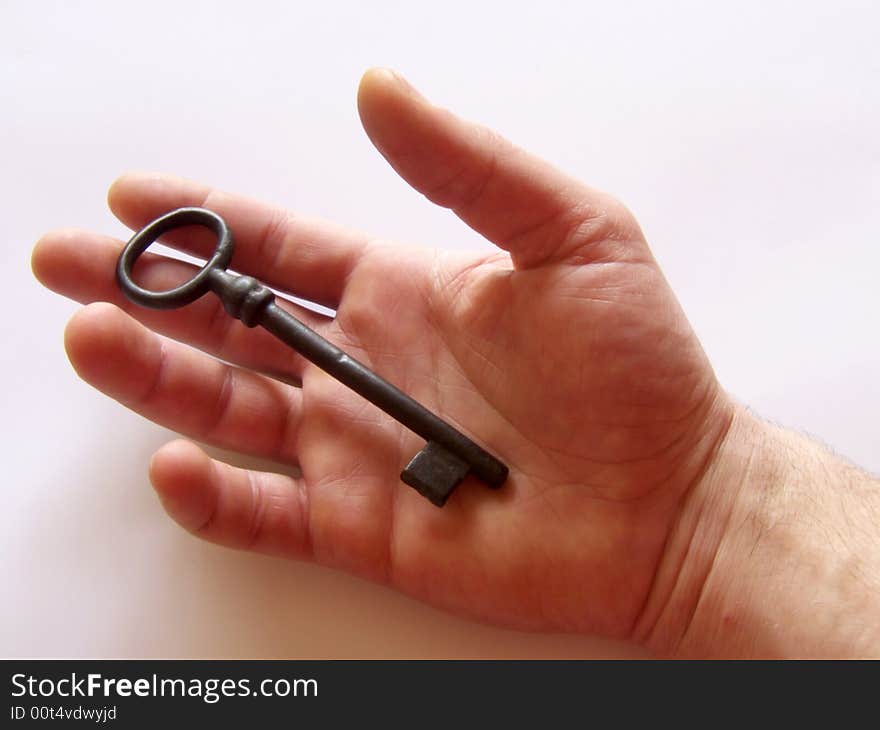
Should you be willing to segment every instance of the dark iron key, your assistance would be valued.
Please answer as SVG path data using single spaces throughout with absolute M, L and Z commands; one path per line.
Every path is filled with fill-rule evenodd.
M 181 208 L 158 218 L 136 233 L 123 249 L 117 264 L 117 281 L 126 297 L 139 305 L 159 309 L 171 309 L 191 303 L 210 290 L 219 296 L 227 312 L 249 327 L 262 326 L 316 365 L 371 402 L 427 441 L 426 446 L 415 455 L 401 474 L 402 481 L 413 487 L 437 506 L 444 505 L 452 491 L 470 472 L 490 487 L 497 488 L 505 481 L 509 470 L 503 463 L 407 395 L 326 340 L 276 304 L 273 292 L 254 278 L 230 274 L 225 269 L 231 262 L 234 245 L 232 234 L 225 222 L 219 215 L 202 208 Z M 190 225 L 201 225 L 213 230 L 218 239 L 214 254 L 191 280 L 168 291 L 150 291 L 139 286 L 132 280 L 132 269 L 137 258 L 158 238 L 172 229 Z

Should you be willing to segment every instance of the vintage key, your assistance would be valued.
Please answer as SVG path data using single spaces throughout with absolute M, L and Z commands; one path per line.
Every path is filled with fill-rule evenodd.
M 371 402 L 427 441 L 426 446 L 414 456 L 401 474 L 402 481 L 411 486 L 437 506 L 443 506 L 453 490 L 470 472 L 490 487 L 497 488 L 505 481 L 509 470 L 503 463 L 407 395 L 329 342 L 274 303 L 275 296 L 271 290 L 252 277 L 232 275 L 225 270 L 231 261 L 234 247 L 233 237 L 224 220 L 214 212 L 200 208 L 181 208 L 160 217 L 137 232 L 126 245 L 119 258 L 116 271 L 117 280 L 125 296 L 136 304 L 157 309 L 171 309 L 191 303 L 210 290 L 219 296 L 227 312 L 249 327 L 262 326 L 316 365 Z M 166 291 L 150 291 L 139 286 L 132 280 L 132 269 L 137 258 L 162 235 L 173 229 L 189 225 L 201 225 L 213 230 L 218 240 L 213 255 L 192 279 L 177 287 Z

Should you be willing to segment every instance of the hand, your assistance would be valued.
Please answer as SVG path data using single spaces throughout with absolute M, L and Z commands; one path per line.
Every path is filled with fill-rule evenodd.
M 332 319 L 289 305 L 296 316 L 463 431 L 510 466 L 510 480 L 496 492 L 468 477 L 440 510 L 399 481 L 399 472 L 423 444 L 419 438 L 260 330 L 249 330 L 227 316 L 213 295 L 170 313 L 143 309 L 123 300 L 113 279 L 121 241 L 72 230 L 47 234 L 34 249 L 33 271 L 49 288 L 88 305 L 71 320 L 65 336 L 70 360 L 84 380 L 148 418 L 203 442 L 300 466 L 301 478 L 244 470 L 212 460 L 192 442 L 176 441 L 158 451 L 151 464 L 151 479 L 169 514 L 189 531 L 217 543 L 318 562 L 381 581 L 430 603 L 489 622 L 534 630 L 587 632 L 648 642 L 665 607 L 694 588 L 677 582 L 705 490 L 700 485 L 736 415 L 630 214 L 609 196 L 585 187 L 491 133 L 433 106 L 393 73 L 373 70 L 362 79 L 358 104 L 367 135 L 411 186 L 454 213 L 501 249 L 490 255 L 465 255 L 401 247 L 175 178 L 130 175 L 114 183 L 108 199 L 115 214 L 132 229 L 173 208 L 199 204 L 225 216 L 236 236 L 235 268 L 278 288 L 337 310 Z M 189 265 L 147 254 L 136 275 L 148 288 L 164 288 L 191 275 Z M 204 256 L 214 245 L 210 236 L 183 230 L 171 241 L 180 249 Z M 684 633 L 692 606 L 681 605 L 671 635 Z

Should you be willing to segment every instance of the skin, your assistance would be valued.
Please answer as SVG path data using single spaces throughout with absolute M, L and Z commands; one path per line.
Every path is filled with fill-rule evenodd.
M 46 287 L 86 304 L 68 324 L 64 342 L 79 376 L 126 406 L 193 439 L 300 467 L 301 477 L 244 470 L 213 460 L 191 441 L 177 440 L 157 451 L 150 466 L 151 481 L 170 516 L 199 537 L 229 546 L 309 560 L 391 585 L 428 603 L 484 621 L 528 630 L 582 632 L 635 641 L 668 656 L 858 655 L 875 652 L 877 605 L 860 597 L 876 589 L 873 540 L 841 540 L 836 552 L 788 517 L 845 483 L 857 534 L 876 535 L 877 483 L 814 445 L 761 423 L 736 404 L 721 387 L 633 217 L 619 202 L 568 177 L 490 132 L 433 105 L 393 72 L 376 68 L 363 76 L 357 103 L 367 136 L 399 174 L 433 202 L 450 209 L 499 248 L 488 256 L 405 248 L 170 176 L 127 175 L 112 185 L 108 201 L 113 212 L 134 230 L 176 206 L 203 205 L 225 217 L 236 235 L 235 269 L 337 311 L 332 319 L 286 304 L 310 326 L 433 410 L 511 466 L 509 481 L 497 492 L 468 477 L 441 510 L 399 482 L 399 473 L 423 441 L 259 329 L 251 331 L 227 316 L 214 296 L 169 313 L 140 308 L 123 300 L 112 277 L 122 242 L 82 231 L 57 231 L 42 237 L 33 253 L 33 270 Z M 147 254 L 135 274 L 147 288 L 164 289 L 193 275 L 191 266 Z M 208 232 L 186 229 L 169 241 L 181 250 L 204 256 L 214 245 Z M 815 609 L 817 590 L 826 590 L 831 613 Z M 840 571 L 837 560 L 866 552 L 870 555 Z M 779 627 L 795 615 L 805 630 Z M 790 463 L 820 466 L 790 470 Z

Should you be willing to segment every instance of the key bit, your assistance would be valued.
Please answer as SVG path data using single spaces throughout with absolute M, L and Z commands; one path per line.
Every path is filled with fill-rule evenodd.
M 401 474 L 402 481 L 411 486 L 437 506 L 443 506 L 454 489 L 464 478 L 471 468 L 468 463 L 435 442 L 429 441 L 425 447 L 416 454 Z
M 270 289 L 251 277 L 230 274 L 225 269 L 231 262 L 234 246 L 232 234 L 224 220 L 217 214 L 202 208 L 181 208 L 158 218 L 137 232 L 125 246 L 119 258 L 116 271 L 117 281 L 125 296 L 136 304 L 157 309 L 170 309 L 191 303 L 210 290 L 219 296 L 227 312 L 249 327 L 262 326 L 313 363 L 374 404 L 427 441 L 426 446 L 415 455 L 401 474 L 402 481 L 411 486 L 437 506 L 443 506 L 457 485 L 470 473 L 492 488 L 502 486 L 508 474 L 507 466 L 436 415 L 305 325 L 274 302 L 275 296 Z M 219 238 L 214 254 L 191 280 L 175 288 L 160 292 L 144 289 L 134 282 L 131 275 L 135 260 L 158 238 L 172 229 L 194 224 L 209 227 Z

